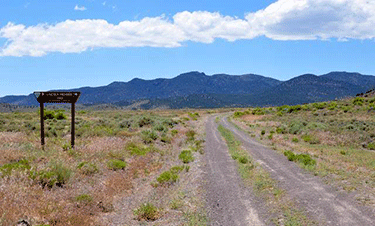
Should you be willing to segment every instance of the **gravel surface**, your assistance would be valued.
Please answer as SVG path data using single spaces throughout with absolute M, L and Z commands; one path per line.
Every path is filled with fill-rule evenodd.
M 235 162 L 230 156 L 228 152 L 227 147 L 217 129 L 217 125 L 214 121 L 214 117 L 211 117 L 208 121 L 206 127 L 206 145 L 205 149 L 206 167 L 205 166 L 207 185 L 207 212 L 210 220 L 209 224 L 212 225 L 234 226 L 239 225 L 265 225 L 265 221 L 260 218 L 258 211 L 262 212 L 262 208 L 257 208 L 255 199 L 244 186 L 236 168 Z
M 295 198 L 296 203 L 301 207 L 303 207 L 311 217 L 324 225 L 357 225 L 366 226 L 375 225 L 375 211 L 366 207 L 358 205 L 354 199 L 346 192 L 339 192 L 327 185 L 319 178 L 313 176 L 297 166 L 294 162 L 287 161 L 287 158 L 260 144 L 252 138 L 246 133 L 237 129 L 224 118 L 221 121 L 222 125 L 231 130 L 242 143 L 244 148 L 249 151 L 252 157 L 263 166 L 264 169 L 270 172 L 271 177 L 279 181 L 279 186 L 287 191 L 287 194 Z M 207 142 L 207 146 L 213 148 L 211 142 Z M 209 131 L 207 131 L 207 139 L 213 139 L 209 137 Z M 207 156 L 211 158 L 216 158 L 213 156 Z M 222 224 L 226 226 L 231 224 Z

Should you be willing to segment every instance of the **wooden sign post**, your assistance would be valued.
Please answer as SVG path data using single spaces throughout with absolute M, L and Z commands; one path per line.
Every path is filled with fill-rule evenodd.
M 75 104 L 80 96 L 81 92 L 34 92 L 34 94 L 37 100 L 40 104 L 40 111 L 41 133 L 41 144 L 44 148 L 45 141 L 44 136 L 44 103 L 71 103 L 71 147 L 74 148 L 75 128 Z

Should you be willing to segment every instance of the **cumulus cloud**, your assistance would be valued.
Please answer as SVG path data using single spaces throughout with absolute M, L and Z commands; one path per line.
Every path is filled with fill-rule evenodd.
M 79 11 L 84 11 L 87 9 L 83 6 L 80 6 L 76 5 L 74 9 L 74 10 Z
M 363 0 L 279 0 L 266 8 L 252 13 L 248 13 L 243 19 L 224 15 L 217 12 L 198 11 L 194 12 L 180 12 L 169 18 L 163 16 L 151 18 L 147 17 L 137 21 L 124 21 L 114 25 L 104 20 L 68 20 L 55 24 L 41 24 L 27 27 L 21 24 L 15 24 L 10 22 L 0 30 L 0 36 L 8 41 L 0 50 L 0 56 L 42 56 L 50 52 L 73 53 L 79 53 L 88 49 L 103 48 L 146 47 L 180 47 L 183 42 L 190 41 L 205 43 L 212 43 L 218 38 L 230 41 L 235 41 L 241 39 L 252 39 L 259 36 L 264 36 L 276 40 L 312 40 L 316 39 L 323 40 L 335 38 L 339 40 L 354 39 L 375 39 L 375 1 Z
M 245 19 L 257 29 L 262 34 L 272 39 L 281 40 L 296 40 L 325 39 L 335 38 L 340 39 L 373 39 L 375 36 L 375 31 L 373 28 L 375 25 L 375 1 L 369 0 L 279 0 L 269 6 L 265 9 L 246 15 Z

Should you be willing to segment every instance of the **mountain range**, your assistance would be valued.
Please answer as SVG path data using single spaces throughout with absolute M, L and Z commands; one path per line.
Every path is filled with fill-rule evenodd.
M 288 104 L 289 105 L 332 100 L 336 98 L 342 98 L 355 95 L 366 91 L 375 87 L 375 76 L 356 73 L 342 72 L 332 72 L 319 76 L 311 74 L 306 74 L 295 77 L 287 81 L 280 81 L 276 79 L 254 74 L 239 75 L 217 74 L 210 76 L 200 72 L 193 71 L 179 75 L 171 79 L 163 79 L 145 80 L 136 78 L 128 82 L 114 82 L 106 86 L 94 87 L 84 87 L 67 90 L 57 90 L 60 91 L 81 91 L 81 96 L 77 103 L 87 105 L 108 104 L 112 104 L 120 106 L 130 106 L 138 102 L 143 101 L 139 106 L 146 109 L 159 107 L 170 108 L 186 108 L 244 107 L 253 106 L 271 106 Z M 39 105 L 34 96 L 34 94 L 21 96 L 7 96 L 0 98 L 0 103 L 6 103 L 16 105 Z

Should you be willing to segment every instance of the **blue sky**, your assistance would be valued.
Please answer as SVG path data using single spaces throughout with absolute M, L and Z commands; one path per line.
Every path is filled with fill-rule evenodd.
M 114 81 L 128 81 L 136 77 L 145 79 L 164 78 L 171 78 L 188 71 L 201 71 L 209 75 L 218 73 L 239 74 L 253 73 L 284 80 L 306 73 L 323 74 L 332 71 L 349 71 L 375 75 L 375 2 L 363 0 L 236 0 L 229 1 L 195 0 L 178 1 L 174 0 L 74 0 L 55 1 L 47 0 L 0 0 L 0 96 L 28 94 L 36 90 L 45 90 L 106 85 Z

